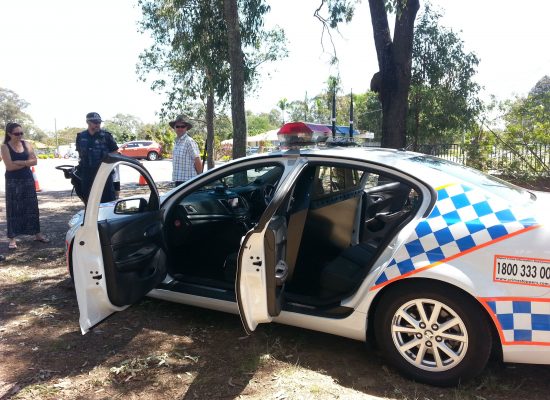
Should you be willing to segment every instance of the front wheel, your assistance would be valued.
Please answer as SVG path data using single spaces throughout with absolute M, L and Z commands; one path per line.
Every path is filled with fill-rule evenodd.
M 390 288 L 383 296 L 376 310 L 375 321 L 376 338 L 387 360 L 404 374 L 418 381 L 439 386 L 455 385 L 479 374 L 486 365 L 491 351 L 492 337 L 488 323 L 480 308 L 472 298 L 451 287 L 424 282 Z
M 159 158 L 157 153 L 153 151 L 152 151 L 148 153 L 147 158 L 150 161 L 154 161 L 158 159 Z

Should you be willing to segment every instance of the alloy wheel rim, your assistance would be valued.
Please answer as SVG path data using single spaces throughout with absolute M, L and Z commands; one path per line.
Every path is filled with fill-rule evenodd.
M 464 322 L 454 310 L 445 304 L 436 300 L 423 298 L 409 301 L 401 306 L 393 315 L 391 330 L 393 341 L 399 354 L 415 367 L 428 371 L 437 372 L 448 370 L 460 364 L 467 352 L 468 346 L 468 333 Z

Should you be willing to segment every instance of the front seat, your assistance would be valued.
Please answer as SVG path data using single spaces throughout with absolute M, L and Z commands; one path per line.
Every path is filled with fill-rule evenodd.
M 313 183 L 316 176 L 316 167 L 310 167 L 301 175 L 295 186 L 293 196 L 293 202 L 289 212 L 287 236 L 288 238 L 286 252 L 286 262 L 288 269 L 288 280 L 291 281 L 294 272 L 301 243 L 304 229 L 309 209 L 312 193 Z

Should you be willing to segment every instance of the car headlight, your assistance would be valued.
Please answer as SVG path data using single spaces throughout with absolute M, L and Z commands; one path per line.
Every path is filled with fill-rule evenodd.
M 82 220 L 82 218 L 81 213 L 76 213 L 78 214 L 73 215 L 69 221 L 68 224 L 70 228 L 78 224 L 81 224 Z

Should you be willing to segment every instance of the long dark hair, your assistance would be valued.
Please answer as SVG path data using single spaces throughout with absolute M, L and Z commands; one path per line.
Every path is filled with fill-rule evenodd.
M 7 123 L 5 131 L 6 131 L 6 134 L 4 140 L 4 144 L 7 144 L 11 139 L 11 137 L 7 134 L 11 134 L 15 128 L 20 127 L 21 127 L 21 125 L 17 123 L 13 122 L 8 122 L 10 123 Z

